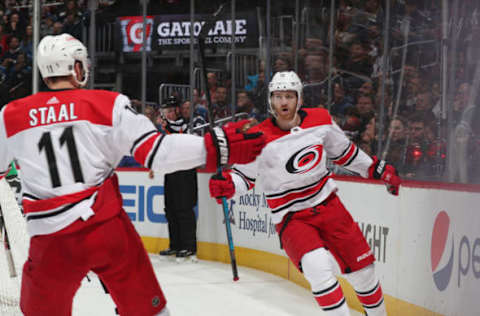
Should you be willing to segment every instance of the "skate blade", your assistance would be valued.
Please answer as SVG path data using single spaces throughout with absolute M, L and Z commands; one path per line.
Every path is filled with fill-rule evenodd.
M 190 257 L 180 258 L 176 258 L 176 262 L 179 263 L 187 263 L 191 262 L 192 263 L 196 263 L 198 262 L 198 258 L 195 256 L 188 256 Z

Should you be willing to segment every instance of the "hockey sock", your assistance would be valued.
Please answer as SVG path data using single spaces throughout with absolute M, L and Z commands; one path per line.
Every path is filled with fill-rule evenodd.
M 369 316 L 387 316 L 382 289 L 378 279 L 375 274 L 374 265 L 372 264 L 358 271 L 353 272 L 347 275 L 347 280 L 351 283 L 355 290 L 358 298 Z
M 350 314 L 340 285 L 334 274 L 334 270 L 329 253 L 323 248 L 319 248 L 305 254 L 302 258 L 301 263 L 302 269 L 306 278 L 310 283 L 313 295 L 320 306 L 324 311 L 326 315 L 333 316 L 349 316 Z
M 314 295 L 317 302 L 325 313 L 328 315 L 337 315 L 339 316 L 350 315 L 340 284 L 336 281 L 333 285 L 325 289 L 318 291 L 313 291 L 313 295 Z
M 384 300 L 382 291 L 379 281 L 376 286 L 369 291 L 363 292 L 356 291 L 357 296 L 369 316 L 382 316 L 386 315 Z

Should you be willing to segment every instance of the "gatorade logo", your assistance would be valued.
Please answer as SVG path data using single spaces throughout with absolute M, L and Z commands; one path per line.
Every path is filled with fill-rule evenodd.
M 452 276 L 454 256 L 454 243 L 453 234 L 450 230 L 450 219 L 448 215 L 445 211 L 441 211 L 436 217 L 432 233 L 431 246 L 431 264 L 434 282 L 436 286 L 440 291 L 444 291 L 448 286 Z

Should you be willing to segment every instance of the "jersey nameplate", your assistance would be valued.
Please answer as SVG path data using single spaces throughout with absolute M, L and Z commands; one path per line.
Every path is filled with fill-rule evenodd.
M 30 109 L 29 113 L 30 121 L 29 120 L 30 126 L 44 125 L 52 123 L 70 121 L 78 119 L 78 117 L 75 113 L 75 103 L 72 103 L 66 104 L 62 104 L 58 107 L 59 106 L 48 106 Z

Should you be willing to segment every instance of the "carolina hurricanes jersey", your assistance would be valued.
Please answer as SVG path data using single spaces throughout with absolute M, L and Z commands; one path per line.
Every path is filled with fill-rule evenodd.
M 368 169 L 372 163 L 372 159 L 347 138 L 343 132 L 332 119 L 327 110 L 318 108 L 300 110 L 301 124 L 286 132 L 277 126 L 274 119 L 269 119 L 252 128 L 252 131 L 261 131 L 267 136 L 267 144 L 254 162 L 246 165 L 235 165 L 231 173 L 236 192 L 242 194 L 253 187 L 256 179 L 262 176 L 263 189 L 265 193 L 267 202 L 271 210 L 273 223 L 280 223 L 285 214 L 292 211 L 297 211 L 317 205 L 327 198 L 331 193 L 336 191 L 337 187 L 326 166 L 327 158 L 331 159 L 335 163 L 360 174 L 364 177 L 368 177 Z
M 205 164 L 206 152 L 202 137 L 191 135 L 161 135 L 151 121 L 143 115 L 138 114 L 130 105 L 129 99 L 122 94 L 99 90 L 60 90 L 49 92 L 42 92 L 7 104 L 0 113 L 0 177 L 6 174 L 10 162 L 15 158 L 20 166 L 24 201 L 39 201 L 59 197 L 62 202 L 40 211 L 30 212 L 26 209 L 27 229 L 31 235 L 48 234 L 61 230 L 79 218 L 87 219 L 94 214 L 90 208 L 95 198 L 94 193 L 80 201 L 71 197 L 73 193 L 84 192 L 102 184 L 111 174 L 124 155 L 133 155 L 137 161 L 149 168 L 164 173 L 193 168 Z

